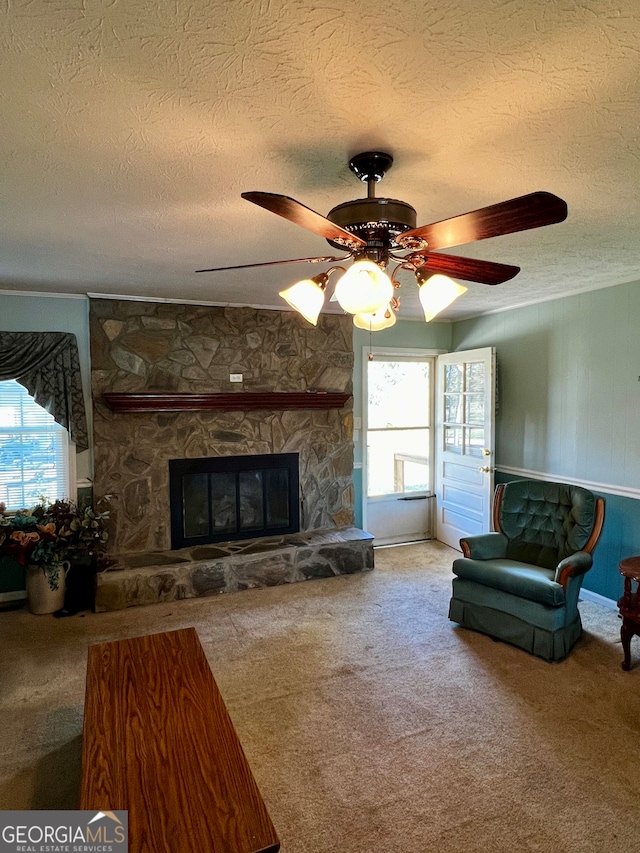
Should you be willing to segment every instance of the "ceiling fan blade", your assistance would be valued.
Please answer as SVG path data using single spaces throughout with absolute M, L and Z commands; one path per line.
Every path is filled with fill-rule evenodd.
M 412 253 L 404 258 L 405 261 L 415 262 L 418 267 L 434 273 L 442 273 L 457 278 L 489 285 L 497 285 L 509 280 L 516 276 L 520 272 L 520 267 L 475 259 L 425 251 Z
M 354 250 L 366 245 L 365 241 L 304 205 L 289 197 L 282 195 L 263 192 L 242 192 L 242 198 L 281 216 L 289 221 L 338 244 L 348 249 Z
M 426 240 L 430 251 L 441 249 L 489 238 L 545 226 L 563 221 L 567 215 L 567 206 L 565 201 L 550 193 L 539 191 L 448 219 L 407 231 L 396 238 L 396 243 L 405 248 L 412 248 L 411 240 L 417 238 Z
M 213 272 L 242 269 L 280 265 L 292 264 L 308 262 L 309 263 L 323 263 L 347 260 L 349 255 L 341 258 L 332 256 L 321 256 L 319 257 L 313 257 L 254 263 L 239 265 L 228 266 L 219 268 L 202 269 L 194 271 L 197 273 L 208 272 Z

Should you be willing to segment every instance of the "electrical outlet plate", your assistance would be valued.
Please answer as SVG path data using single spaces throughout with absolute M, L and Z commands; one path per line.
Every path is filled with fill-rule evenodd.
M 229 376 L 229 381 L 233 383 L 234 382 L 242 382 L 243 380 L 243 374 L 239 373 L 231 373 Z

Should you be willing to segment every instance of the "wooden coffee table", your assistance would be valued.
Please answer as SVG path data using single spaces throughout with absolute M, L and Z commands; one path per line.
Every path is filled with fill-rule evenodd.
M 83 767 L 80 808 L 87 810 L 128 810 L 130 853 L 194 853 L 278 853 L 280 843 L 194 628 L 189 628 L 91 646 L 89 650 L 83 740 Z
M 640 555 L 623 559 L 619 564 L 619 571 L 624 577 L 624 594 L 618 601 L 618 606 L 623 622 L 621 629 L 621 638 L 624 654 L 624 660 L 621 666 L 623 670 L 627 671 L 631 668 L 630 661 L 630 648 L 631 640 L 634 635 L 640 636 L 640 602 L 638 592 L 640 585 Z M 632 588 L 635 582 L 635 590 Z

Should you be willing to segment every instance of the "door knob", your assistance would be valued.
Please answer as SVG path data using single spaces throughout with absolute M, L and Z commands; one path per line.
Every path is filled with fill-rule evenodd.
M 492 470 L 490 466 L 483 466 L 478 469 L 479 471 L 484 473 L 488 473 Z

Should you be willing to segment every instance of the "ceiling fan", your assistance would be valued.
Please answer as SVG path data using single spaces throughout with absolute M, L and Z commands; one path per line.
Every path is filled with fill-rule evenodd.
M 344 273 L 337 282 L 334 297 L 345 311 L 354 315 L 354 325 L 372 332 L 393 325 L 399 305 L 397 275 L 401 269 L 411 270 L 415 276 L 426 321 L 430 320 L 468 289 L 452 278 L 493 285 L 512 279 L 521 269 L 516 266 L 446 254 L 439 250 L 489 238 L 554 224 L 567 219 L 566 202 L 549 192 L 535 192 L 416 228 L 416 210 L 405 201 L 375 197 L 375 184 L 381 180 L 393 163 L 392 155 L 382 152 L 363 152 L 349 160 L 350 169 L 368 188 L 367 198 L 345 202 L 333 208 L 325 217 L 288 196 L 264 192 L 244 192 L 243 198 L 325 238 L 331 246 L 349 253 L 341 257 L 327 255 L 314 257 L 246 264 L 195 271 L 200 273 L 299 263 L 329 263 L 353 261 L 347 269 L 337 263 L 327 271 L 298 282 L 279 294 L 314 326 L 324 303 L 326 284 L 336 270 Z M 391 263 L 396 265 L 390 277 L 386 271 Z

